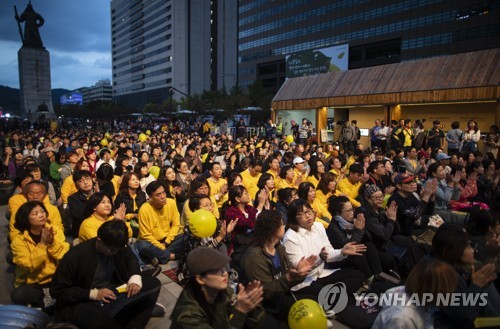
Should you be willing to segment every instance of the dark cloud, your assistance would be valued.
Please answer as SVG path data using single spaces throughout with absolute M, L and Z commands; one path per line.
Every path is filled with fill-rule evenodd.
M 110 1 L 102 0 L 31 0 L 34 10 L 44 17 L 46 23 L 39 29 L 44 45 L 51 54 L 51 68 L 54 88 L 55 81 L 66 82 L 55 75 L 59 71 L 57 66 L 73 66 L 75 70 L 80 71 L 84 74 L 78 77 L 82 80 L 78 85 L 89 85 L 97 82 L 89 79 L 93 79 L 93 72 L 88 72 L 93 66 L 99 70 L 98 76 L 102 79 L 103 69 L 108 70 L 105 77 L 110 78 L 111 74 L 111 62 L 110 58 L 111 48 L 110 25 Z M 21 41 L 16 20 L 14 18 L 14 12 L 13 5 L 17 6 L 19 14 L 23 12 L 28 2 L 27 0 L 0 0 L 0 53 L 10 55 L 6 61 L 12 61 L 12 49 L 7 50 L 4 45 L 11 45 L 17 43 L 21 48 Z M 10 83 L 1 77 L 0 82 L 9 85 L 16 87 L 18 84 L 17 80 Z M 75 81 L 69 79 L 67 83 L 74 85 Z M 55 87 L 67 88 L 63 84 Z M 2 69 L 7 67 L 3 61 Z M 13 76 L 9 72 L 7 76 Z M 88 56 L 88 61 L 84 58 Z

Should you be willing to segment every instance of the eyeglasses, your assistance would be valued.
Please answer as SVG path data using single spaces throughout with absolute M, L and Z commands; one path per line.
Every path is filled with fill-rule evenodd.
M 315 216 L 316 214 L 316 212 L 314 210 L 310 209 L 309 210 L 296 214 L 299 216 L 305 215 L 304 216 L 308 215 L 306 216 Z
M 374 199 L 378 200 L 382 200 L 384 197 L 384 195 L 372 195 L 371 197 Z

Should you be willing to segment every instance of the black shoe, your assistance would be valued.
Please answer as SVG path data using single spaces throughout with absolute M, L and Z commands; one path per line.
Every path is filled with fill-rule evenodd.
M 401 280 L 392 275 L 388 274 L 384 272 L 380 272 L 377 276 L 376 275 L 377 279 L 384 280 L 393 284 L 396 285 L 400 284 Z
M 150 316 L 153 317 L 164 317 L 166 312 L 166 308 L 161 304 L 160 303 L 156 303 L 156 304 L 153 308 L 152 312 Z
M 146 276 L 154 277 L 158 276 L 161 272 L 162 270 L 160 266 L 156 266 L 150 265 L 149 264 L 144 266 L 141 269 L 141 275 Z

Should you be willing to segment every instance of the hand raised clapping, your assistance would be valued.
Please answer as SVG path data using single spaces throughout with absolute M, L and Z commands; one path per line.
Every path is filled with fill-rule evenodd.
M 235 308 L 239 311 L 243 313 L 248 313 L 255 309 L 263 300 L 263 288 L 260 281 L 254 280 L 248 284 L 246 288 L 240 283 L 238 287 L 237 301 Z

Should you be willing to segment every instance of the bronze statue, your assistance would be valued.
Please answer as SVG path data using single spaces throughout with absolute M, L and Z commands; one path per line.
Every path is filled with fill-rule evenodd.
M 14 5 L 15 13 L 15 18 L 19 25 L 19 28 L 23 45 L 33 47 L 43 47 L 43 45 L 39 31 L 39 27 L 40 27 L 44 24 L 44 20 L 42 16 L 34 11 L 33 7 L 30 0 L 27 6 L 23 13 L 19 16 L 17 12 L 17 9 Z M 25 22 L 24 37 L 21 33 L 21 28 L 20 23 Z

